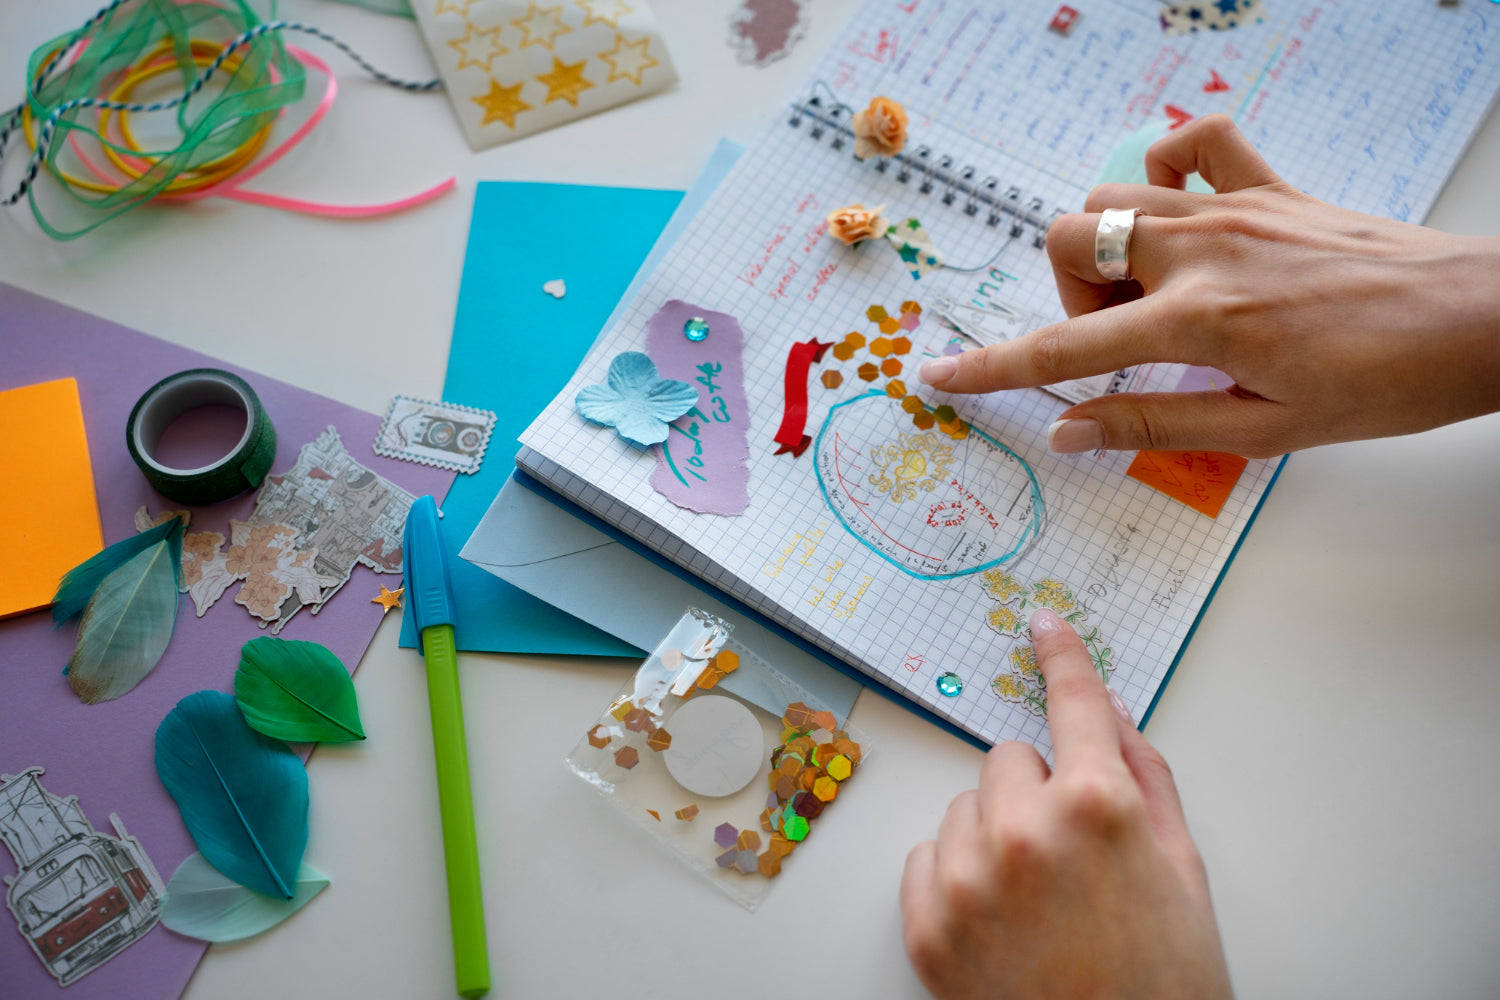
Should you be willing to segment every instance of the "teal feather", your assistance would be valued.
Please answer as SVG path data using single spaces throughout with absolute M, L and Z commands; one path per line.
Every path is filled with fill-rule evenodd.
M 147 531 L 130 536 L 106 548 L 68 572 L 61 581 L 55 596 L 52 612 L 55 625 L 60 625 L 82 613 L 105 578 L 132 558 L 161 541 L 167 541 L 171 549 L 177 581 L 180 587 L 180 572 L 183 523 L 180 518 L 174 517 Z
M 201 691 L 183 698 L 157 728 L 154 757 L 158 775 L 178 806 L 184 822 L 199 851 L 219 872 L 259 893 L 293 900 L 295 883 L 308 835 L 308 779 L 302 762 L 286 744 L 253 731 L 245 721 L 233 697 L 220 691 Z
M 244 645 L 234 683 L 236 699 L 244 716 L 252 728 L 271 737 L 294 742 L 345 742 L 364 739 L 354 686 L 346 669 L 335 655 L 319 643 L 258 636 Z
M 289 900 L 269 897 L 246 888 L 229 879 L 212 867 L 200 853 L 194 853 L 184 860 L 172 876 L 157 907 L 162 923 L 172 931 L 196 939 L 213 942 L 233 942 L 254 936 L 277 925 L 299 910 L 330 884 L 330 880 L 307 864 L 302 864 L 296 878 L 293 898 Z
M 118 698 L 133 689 L 156 666 L 166 649 L 174 629 L 179 595 L 177 571 L 179 560 L 168 540 L 161 540 L 134 555 L 103 578 L 89 600 L 80 622 L 77 641 L 65 672 L 70 686 L 86 705 Z

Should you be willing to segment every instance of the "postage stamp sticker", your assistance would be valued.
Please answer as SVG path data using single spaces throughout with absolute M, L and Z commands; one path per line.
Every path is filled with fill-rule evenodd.
M 449 403 L 428 401 L 398 394 L 392 401 L 373 447 L 376 454 L 471 474 L 480 467 L 496 421 L 494 412 Z

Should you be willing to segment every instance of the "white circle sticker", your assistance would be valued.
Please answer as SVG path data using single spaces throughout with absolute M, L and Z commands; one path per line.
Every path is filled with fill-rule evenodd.
M 663 753 L 665 766 L 672 777 L 689 792 L 709 797 L 729 796 L 742 789 L 759 774 L 765 760 L 765 740 L 761 724 L 750 710 L 737 700 L 721 695 L 702 695 L 687 701 L 674 713 L 666 727 L 672 736 L 671 746 Z

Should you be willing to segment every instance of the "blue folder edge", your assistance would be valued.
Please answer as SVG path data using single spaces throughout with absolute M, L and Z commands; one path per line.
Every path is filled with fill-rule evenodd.
M 548 487 L 518 467 L 511 478 L 520 486 L 545 499 L 686 582 L 713 595 L 744 615 L 843 674 L 978 749 L 989 750 L 989 745 L 902 693 L 850 666 L 730 595 L 687 571 Z M 1195 618 L 1137 727 L 1144 731 L 1211 603 L 1290 457 L 1282 458 Z

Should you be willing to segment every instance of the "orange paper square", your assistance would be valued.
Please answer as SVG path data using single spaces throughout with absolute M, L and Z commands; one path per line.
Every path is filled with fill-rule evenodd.
M 1129 476 L 1212 518 L 1217 517 L 1248 461 L 1243 457 L 1227 453 L 1200 451 L 1140 451 L 1126 472 Z
M 0 574 L 0 618 L 49 606 L 64 573 L 101 550 L 103 543 L 87 441 L 76 380 L 69 378 L 0 392 L 0 477 L 5 485 L 0 491 L 0 552 L 5 552 L 4 569 Z

